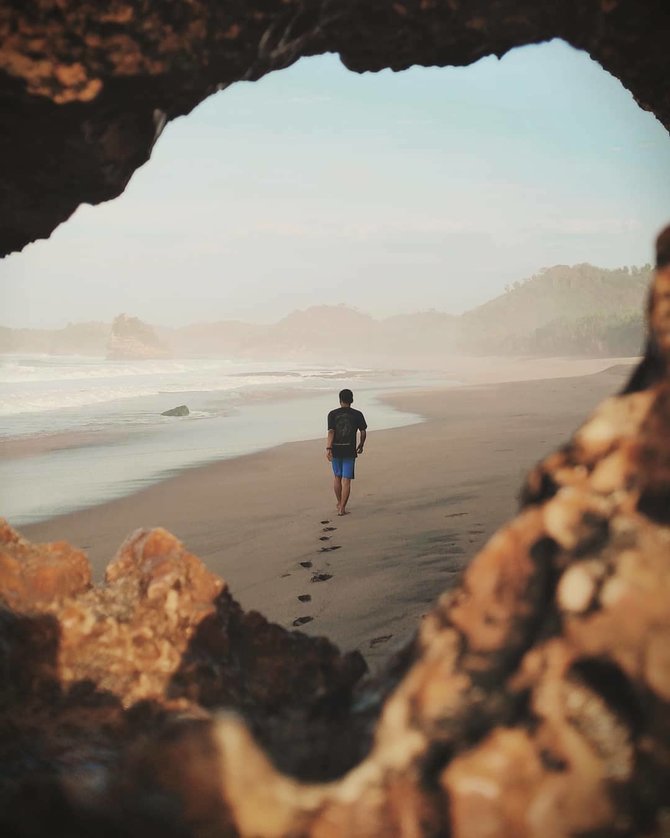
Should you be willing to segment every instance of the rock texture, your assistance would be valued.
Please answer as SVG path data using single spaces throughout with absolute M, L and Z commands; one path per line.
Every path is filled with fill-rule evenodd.
M 343 656 L 327 641 L 287 632 L 254 613 L 244 614 L 231 597 L 223 581 L 212 574 L 172 536 L 161 530 L 139 531 L 126 542 L 107 570 L 103 586 L 92 587 L 84 555 L 62 544 L 31 546 L 5 523 L 0 530 L 0 748 L 0 833 L 4 835 L 90 835 L 100 829 L 104 835 L 133 835 L 159 829 L 166 835 L 207 834 L 198 823 L 203 805 L 208 811 L 206 828 L 229 834 L 230 815 L 221 795 L 212 711 L 219 707 L 235 708 L 280 766 L 290 753 L 291 767 L 314 776 L 346 769 L 365 738 L 361 724 L 352 726 L 347 714 L 353 687 L 366 668 L 358 653 Z M 49 585 L 35 585 L 41 558 L 49 574 Z M 348 720 L 347 730 L 339 731 L 337 715 Z
M 189 415 L 190 411 L 187 405 L 180 405 L 163 412 L 161 415 L 165 416 L 180 417 Z
M 459 838 L 566 838 L 570 836 L 670 836 L 670 228 L 658 240 L 658 270 L 650 293 L 647 354 L 623 392 L 605 401 L 562 449 L 534 468 L 523 489 L 521 514 L 495 536 L 469 566 L 459 587 L 445 594 L 422 623 L 413 643 L 376 680 L 362 679 L 364 666 L 357 654 L 341 656 L 331 644 L 270 625 L 258 613 L 243 614 L 223 583 L 162 529 L 134 534 L 109 566 L 104 585 L 92 588 L 82 554 L 64 545 L 29 546 L 6 525 L 0 531 L 0 667 L 0 825 L 5 835 L 42 835 L 293 836 L 455 836 Z
M 168 358 L 171 354 L 149 325 L 143 322 L 138 318 L 120 314 L 113 320 L 107 347 L 107 360 L 146 360 Z
M 350 70 L 404 69 L 412 65 L 467 65 L 488 54 L 501 55 L 513 47 L 560 37 L 589 54 L 623 82 L 643 108 L 651 110 L 670 129 L 670 91 L 666 82 L 667 34 L 670 29 L 670 6 L 663 0 L 582 0 L 578 3 L 560 3 L 555 0 L 329 0 L 255 0 L 223 3 L 213 0 L 113 0 L 102 8 L 91 0 L 42 0 L 28 3 L 4 3 L 0 9 L 0 110 L 4 116 L 0 133 L 0 255 L 23 248 L 30 241 L 46 237 L 83 202 L 95 204 L 121 194 L 135 169 L 147 160 L 165 122 L 187 112 L 213 92 L 242 79 L 256 79 L 269 72 L 289 65 L 302 56 L 335 51 Z

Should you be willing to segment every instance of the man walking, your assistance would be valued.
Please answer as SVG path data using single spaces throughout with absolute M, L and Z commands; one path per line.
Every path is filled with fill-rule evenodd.
M 342 389 L 339 394 L 340 407 L 329 412 L 327 424 L 328 430 L 326 453 L 327 459 L 331 462 L 334 476 L 334 490 L 337 501 L 338 516 L 347 514 L 346 507 L 350 496 L 351 482 L 354 478 L 356 456 L 363 453 L 366 437 L 367 424 L 362 412 L 352 408 L 353 394 L 350 389 Z M 360 439 L 357 445 L 357 435 L 360 431 Z

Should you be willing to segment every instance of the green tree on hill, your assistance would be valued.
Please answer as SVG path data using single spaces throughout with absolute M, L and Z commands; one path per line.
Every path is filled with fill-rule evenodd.
M 634 355 L 639 353 L 643 338 L 643 323 L 641 314 L 651 278 L 651 266 L 604 269 L 584 263 L 573 266 L 559 265 L 543 269 L 525 280 L 508 285 L 504 294 L 462 315 L 463 349 L 467 351 L 502 354 L 565 355 Z

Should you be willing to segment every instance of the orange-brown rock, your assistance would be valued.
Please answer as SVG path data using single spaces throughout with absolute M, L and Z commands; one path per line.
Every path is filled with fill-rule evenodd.
M 650 300 L 650 328 L 646 355 L 623 392 L 605 401 L 560 451 L 539 464 L 526 481 L 520 515 L 496 534 L 469 566 L 458 588 L 445 594 L 422 623 L 411 646 L 375 679 L 364 680 L 359 656 L 341 655 L 325 640 L 289 632 L 239 608 L 224 584 L 162 529 L 136 533 L 122 547 L 100 587 L 91 587 L 84 573 L 73 583 L 41 587 L 40 597 L 17 596 L 17 572 L 0 575 L 0 667 L 5 676 L 0 691 L 0 829 L 8 835 L 251 836 L 455 836 L 459 838 L 561 838 L 591 836 L 666 836 L 670 834 L 670 415 L 670 350 L 665 312 L 670 276 L 660 237 L 658 268 Z M 38 567 L 40 553 L 69 579 L 71 554 L 63 545 L 31 547 L 7 526 L 1 527 L 2 555 L 22 566 Z
M 202 807 L 223 819 L 218 781 L 210 766 L 218 758 L 212 734 L 212 711 L 223 706 L 237 710 L 281 765 L 289 753 L 293 769 L 318 775 L 347 768 L 361 741 L 361 724 L 339 729 L 336 716 L 346 718 L 353 688 L 366 668 L 359 654 L 341 656 L 328 641 L 287 632 L 253 612 L 245 614 L 229 594 L 223 581 L 212 574 L 172 536 L 163 530 L 139 531 L 129 538 L 107 569 L 103 585 L 92 587 L 85 555 L 62 544 L 31 546 L 5 523 L 0 526 L 0 557 L 25 572 L 0 573 L 0 668 L 4 675 L 0 691 L 0 777 L 0 809 L 9 835 L 32 826 L 51 835 L 53 807 L 58 807 L 62 834 L 79 834 L 80 819 L 90 817 L 111 829 L 120 817 L 122 834 L 132 834 L 134 817 L 142 825 L 183 834 L 183 821 L 172 822 L 174 804 L 167 801 L 175 784 L 182 796 L 185 819 L 199 819 Z M 164 808 L 151 812 L 151 791 L 143 786 L 146 771 L 161 778 L 157 794 L 166 796 Z M 41 556 L 51 578 L 64 580 L 58 585 L 31 590 L 31 581 L 38 578 Z M 44 791 L 26 822 L 24 802 L 36 786 Z M 128 795 L 134 795 L 130 814 L 126 811 Z M 124 808 L 118 809 L 117 795 L 124 797 Z M 79 575 L 72 577 L 73 555 Z M 215 792 L 206 791 L 205 775 Z
M 0 519 L 0 601 L 17 611 L 28 611 L 42 603 L 49 603 L 85 591 L 91 584 L 90 568 L 84 553 L 63 542 L 44 545 L 33 545 L 22 538 Z
M 415 64 L 429 66 L 468 65 L 491 53 L 500 56 L 517 46 L 560 38 L 588 53 L 628 88 L 643 108 L 653 111 L 664 125 L 670 128 L 670 95 L 667 83 L 667 34 L 670 29 L 670 8 L 665 0 L 581 0 L 577 4 L 552 0 L 480 0 L 476 3 L 453 0 L 253 0 L 243 3 L 212 0 L 116 0 L 101 5 L 90 0 L 35 0 L 0 4 L 0 100 L 4 117 L 0 141 L 0 255 L 20 249 L 33 239 L 46 237 L 83 202 L 97 204 L 121 194 L 134 171 L 146 161 L 166 122 L 193 109 L 204 98 L 240 80 L 257 79 L 268 72 L 286 67 L 301 57 L 329 52 L 339 54 L 346 67 L 354 71 L 401 70 Z

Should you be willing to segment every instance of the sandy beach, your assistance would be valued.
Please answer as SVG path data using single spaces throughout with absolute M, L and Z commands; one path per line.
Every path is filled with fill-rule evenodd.
M 291 443 L 259 453 L 191 469 L 127 497 L 20 528 L 31 541 L 65 540 L 86 549 L 98 578 L 124 538 L 139 527 L 163 526 L 177 535 L 187 547 L 227 580 L 233 593 L 246 609 L 255 609 L 289 629 L 299 618 L 313 618 L 299 625 L 303 632 L 328 636 L 345 650 L 359 648 L 373 668 L 408 640 L 424 612 L 442 591 L 454 584 L 464 567 L 500 525 L 515 513 L 517 492 L 527 469 L 569 437 L 599 400 L 621 388 L 630 367 L 618 364 L 599 372 L 577 376 L 478 384 L 441 390 L 409 391 L 387 397 L 396 408 L 424 416 L 422 424 L 376 432 L 370 427 L 367 449 L 358 462 L 349 515 L 338 519 L 322 440 Z M 576 369 L 575 362 L 544 368 L 547 374 L 559 376 Z M 510 377 L 529 378 L 509 370 Z M 578 371 L 590 369 L 587 361 Z

